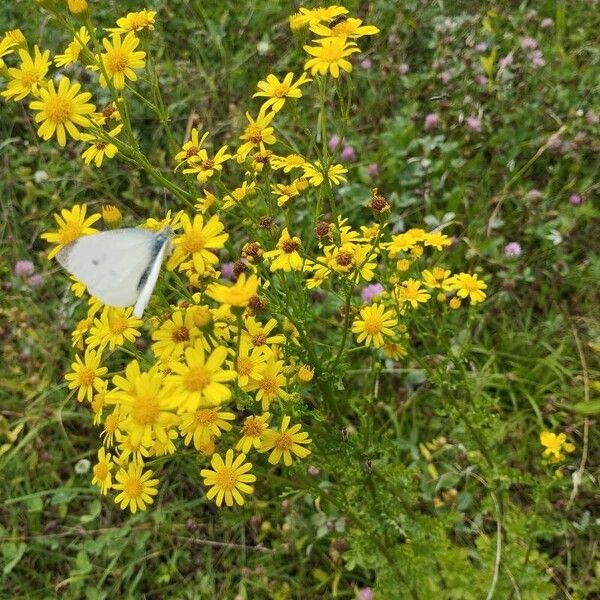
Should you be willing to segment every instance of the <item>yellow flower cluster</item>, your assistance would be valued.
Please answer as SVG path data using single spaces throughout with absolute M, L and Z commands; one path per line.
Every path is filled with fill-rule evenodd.
M 549 459 L 553 463 L 557 463 L 563 461 L 565 457 L 564 452 L 569 453 L 573 453 L 576 448 L 574 444 L 567 441 L 567 436 L 563 433 L 556 434 L 548 431 L 544 431 L 540 433 L 540 444 L 544 447 L 543 456 Z

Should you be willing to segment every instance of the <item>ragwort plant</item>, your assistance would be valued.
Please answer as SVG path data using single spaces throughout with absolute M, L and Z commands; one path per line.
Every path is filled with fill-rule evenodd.
M 100 442 L 91 482 L 123 509 L 146 511 L 160 488 L 160 476 L 172 457 L 184 453 L 198 457 L 197 485 L 216 506 L 243 505 L 254 492 L 256 463 L 274 467 L 259 486 L 266 495 L 269 477 L 315 496 L 343 521 L 352 544 L 346 554 L 347 568 L 381 569 L 381 588 L 402 597 L 424 597 L 455 579 L 455 587 L 462 586 L 455 564 L 473 574 L 466 549 L 452 544 L 444 532 L 450 527 L 458 482 L 440 483 L 435 464 L 445 452 L 462 461 L 467 456 L 485 492 L 482 501 L 493 518 L 496 544 L 482 534 L 478 539 L 481 562 L 491 568 L 481 585 L 491 599 L 499 585 L 505 512 L 503 487 L 479 423 L 472 423 L 467 404 L 485 411 L 482 398 L 472 391 L 469 369 L 470 334 L 487 287 L 480 274 L 447 269 L 443 257 L 457 242 L 440 228 L 403 230 L 384 195 L 375 188 L 362 205 L 361 225 L 348 218 L 349 208 L 335 190 L 347 180 L 348 170 L 339 162 L 340 144 L 329 144 L 331 123 L 342 136 L 348 132 L 353 95 L 352 58 L 379 31 L 339 6 L 300 10 L 288 21 L 299 53 L 305 52 L 303 71 L 267 74 L 256 86 L 255 101 L 248 97 L 245 128 L 215 147 L 209 132 L 191 128 L 188 132 L 172 131 L 153 57 L 155 12 L 144 10 L 119 18 L 112 29 L 98 30 L 86 1 L 38 2 L 73 39 L 60 55 L 30 45 L 18 30 L 7 32 L 0 43 L 1 70 L 7 81 L 2 98 L 27 103 L 42 139 L 78 145 L 82 162 L 100 169 L 112 160 L 143 170 L 171 195 L 168 213 L 149 216 L 140 226 L 154 230 L 173 229 L 172 252 L 144 319 L 133 317 L 131 308 L 114 308 L 86 295 L 83 282 L 71 282 L 80 318 L 71 332 L 75 358 L 66 380 L 74 398 L 89 405 Z M 426 379 L 446 399 L 448 420 L 463 425 L 469 450 L 449 445 L 442 435 L 421 446 L 415 462 L 424 463 L 435 487 L 420 493 L 412 466 L 372 459 L 385 447 L 395 457 L 399 450 L 382 434 L 379 408 L 382 389 L 391 394 L 392 376 L 403 371 L 416 373 L 415 389 Z M 63 208 L 56 216 L 57 229 L 41 236 L 50 244 L 49 259 L 78 237 L 131 221 L 112 205 L 93 215 L 85 204 Z M 172 159 L 172 172 L 166 173 L 152 164 L 137 142 L 132 114 L 141 108 L 155 118 Z M 566 439 L 543 438 L 556 462 L 572 448 Z M 314 463 L 308 471 L 297 464 L 312 454 Z M 358 398 L 348 392 L 355 387 L 368 390 Z M 328 476 L 321 483 L 313 476 L 321 469 Z M 422 507 L 422 496 L 431 497 L 431 505 Z M 399 426 L 393 407 L 389 421 Z M 441 584 L 430 571 L 440 570 Z

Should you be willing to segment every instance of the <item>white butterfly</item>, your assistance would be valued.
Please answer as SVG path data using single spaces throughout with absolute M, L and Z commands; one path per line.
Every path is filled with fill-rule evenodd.
M 105 304 L 117 307 L 127 307 L 135 304 L 133 313 L 137 318 L 141 317 L 155 287 L 164 257 L 170 252 L 171 246 L 170 239 L 172 231 L 169 226 L 157 232 L 139 228 L 126 228 L 111 230 L 84 236 L 65 246 L 57 255 L 58 262 L 68 271 L 86 285 L 89 292 Z

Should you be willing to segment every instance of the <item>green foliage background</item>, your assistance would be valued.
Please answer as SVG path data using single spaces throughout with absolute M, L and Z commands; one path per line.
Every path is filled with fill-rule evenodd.
M 373 66 L 352 72 L 358 90 L 346 139 L 359 151 L 349 184 L 342 189 L 346 213 L 359 224 L 370 188 L 378 185 L 407 227 L 452 220 L 462 242 L 449 259 L 457 265 L 480 266 L 488 276 L 490 297 L 468 329 L 422 332 L 423 353 L 431 358 L 468 339 L 464 380 L 426 380 L 415 363 L 387 375 L 372 398 L 375 436 L 350 422 L 342 430 L 314 423 L 321 448 L 320 476 L 310 478 L 302 464 L 295 472 L 265 471 L 255 497 L 243 510 L 217 511 L 199 495 L 198 467 L 191 455 L 182 455 L 161 473 L 161 492 L 154 510 L 133 517 L 113 506 L 73 467 L 82 458 L 93 460 L 98 439 L 87 410 L 68 397 L 61 378 L 71 362 L 70 336 L 72 304 L 65 278 L 45 258 L 39 234 L 52 226 L 52 212 L 78 202 L 118 204 L 132 223 L 168 210 L 173 199 L 144 176 L 109 162 L 102 169 L 84 168 L 73 143 L 66 150 L 38 141 L 28 112 L 17 103 L 0 104 L 0 350 L 0 598 L 354 598 L 361 587 L 374 586 L 380 598 L 486 599 L 497 561 L 497 513 L 501 511 L 501 560 L 493 599 L 593 598 L 600 594 L 598 579 L 598 441 L 595 430 L 600 398 L 598 295 L 600 275 L 599 126 L 585 117 L 588 111 L 599 112 L 600 55 L 597 42 L 600 14 L 596 2 L 431 2 L 378 0 L 345 4 L 383 32 L 364 46 Z M 302 53 L 292 45 L 286 18 L 298 7 L 292 2 L 150 1 L 146 8 L 159 10 L 153 48 L 174 129 L 183 137 L 190 113 L 198 114 L 200 125 L 224 143 L 241 130 L 256 82 L 270 72 L 281 74 L 302 68 Z M 0 30 L 21 27 L 29 40 L 56 50 L 67 42 L 33 2 L 0 5 Z M 157 124 L 142 113 L 132 115 L 140 142 L 154 164 L 170 171 L 172 162 Z M 577 446 L 558 476 L 541 459 L 541 430 L 564 431 Z M 93 3 L 97 26 L 106 27 L 139 3 L 110 1 Z M 45 277 L 44 287 L 30 288 L 11 271 L 15 260 L 29 257 Z M 373 387 L 358 373 L 346 383 L 350 408 L 360 410 Z M 483 71 L 479 41 L 496 50 L 490 85 L 478 85 L 473 78 Z M 547 65 L 534 69 L 519 42 L 525 35 L 537 38 Z M 419 446 L 442 434 L 448 442 L 427 460 Z M 524 255 L 508 260 L 501 251 L 509 241 L 520 241 Z M 456 500 L 435 510 L 432 499 L 455 487 Z M 572 501 L 573 477 L 586 451 L 581 487 Z M 467 116 L 481 116 L 482 132 L 471 132 L 464 123 Z M 440 125 L 431 131 L 422 127 L 426 113 L 440 115 Z M 514 66 L 498 72 L 498 58 L 513 52 Z M 572 192 L 586 196 L 580 207 L 568 203 Z M 366 174 L 369 163 L 380 164 L 379 178 Z M 559 130 L 562 142 L 558 150 L 547 140 Z M 548 30 L 539 26 L 544 16 L 555 22 Z M 439 79 L 443 70 L 453 74 L 447 85 Z M 398 65 L 409 63 L 410 73 L 401 76 Z M 258 42 L 269 43 L 266 53 L 258 52 Z M 476 440 L 484 440 L 488 455 L 484 456 Z

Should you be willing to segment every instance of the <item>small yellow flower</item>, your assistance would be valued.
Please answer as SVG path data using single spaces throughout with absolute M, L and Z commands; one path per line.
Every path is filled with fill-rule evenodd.
M 310 444 L 312 440 L 308 438 L 308 433 L 301 431 L 301 426 L 299 423 L 289 428 L 290 417 L 286 415 L 282 420 L 281 426 L 279 431 L 275 431 L 270 429 L 265 432 L 263 444 L 260 448 L 261 452 L 266 452 L 271 451 L 268 460 L 270 464 L 277 465 L 282 457 L 286 467 L 292 465 L 294 455 L 302 459 L 307 457 L 311 452 L 304 446 Z
M 86 165 L 89 165 L 93 160 L 96 167 L 100 167 L 105 156 L 110 159 L 114 157 L 118 152 L 117 146 L 96 135 L 84 133 L 82 133 L 79 138 L 84 142 L 91 144 L 81 155 Z M 123 125 L 119 124 L 105 135 L 111 137 L 115 137 L 121 132 Z
M 348 13 L 348 9 L 339 5 L 333 5 L 326 7 L 318 7 L 311 9 L 301 7 L 298 14 L 296 16 L 298 20 L 295 21 L 296 25 L 300 25 L 300 19 L 303 19 L 305 24 L 310 26 L 318 24 L 322 22 L 329 21 Z
M 79 15 L 85 12 L 88 8 L 88 4 L 86 0 L 67 0 L 67 5 L 70 12 L 75 15 Z
M 247 494 L 253 493 L 253 488 L 250 484 L 256 481 L 256 477 L 249 472 L 252 467 L 252 463 L 245 463 L 246 456 L 243 452 L 234 459 L 234 451 L 230 448 L 226 453 L 224 462 L 219 454 L 214 454 L 211 460 L 212 469 L 202 469 L 200 473 L 204 480 L 204 484 L 210 487 L 207 494 L 209 500 L 215 499 L 217 506 L 221 506 L 224 499 L 226 505 L 230 507 L 235 503 L 243 505 L 244 499 L 240 492 Z
M 249 113 L 246 113 L 248 124 L 240 138 L 242 140 L 247 140 L 239 148 L 237 152 L 237 158 L 240 162 L 245 159 L 252 149 L 264 151 L 264 145 L 274 144 L 276 140 L 273 127 L 270 124 L 276 113 L 272 111 L 266 113 L 264 107 L 260 109 L 257 119 L 253 119 Z
M 114 463 L 112 461 L 112 456 L 110 453 L 106 454 L 104 447 L 100 447 L 97 455 L 98 461 L 93 468 L 93 475 L 92 484 L 100 487 L 102 496 L 107 494 L 108 490 L 112 488 L 112 476 L 111 472 L 114 467 Z
M 304 70 L 310 70 L 312 75 L 318 74 L 322 75 L 331 74 L 334 78 L 338 78 L 340 74 L 340 70 L 347 72 L 352 72 L 352 65 L 347 59 L 350 55 L 361 51 L 354 42 L 348 42 L 345 37 L 329 37 L 316 41 L 317 46 L 304 45 L 304 50 L 313 57 L 306 62 L 304 66 Z
M 273 157 L 271 164 L 274 169 L 283 169 L 284 173 L 288 173 L 294 169 L 303 168 L 307 163 L 306 159 L 302 156 L 298 154 L 291 154 L 281 157 Z
M 50 51 L 46 50 L 43 54 L 40 51 L 39 47 L 35 44 L 33 57 L 23 48 L 18 50 L 19 57 L 21 58 L 21 65 L 17 68 L 9 68 L 8 73 L 10 78 L 6 89 L 1 94 L 4 98 L 19 101 L 26 97 L 29 93 L 37 94 L 43 84 L 50 65 Z
M 188 167 L 183 170 L 183 174 L 195 174 L 199 183 L 203 184 L 217 172 L 220 173 L 223 168 L 223 164 L 232 158 L 232 155 L 228 153 L 228 146 L 224 144 L 212 158 L 208 154 L 207 150 L 203 148 L 199 149 L 198 153 L 189 158 L 187 162 Z
M 82 26 L 78 33 L 68 45 L 63 54 L 56 55 L 53 62 L 59 67 L 63 67 L 77 62 L 82 51 L 87 45 L 90 40 L 90 35 L 86 27 Z
M 58 225 L 58 231 L 44 233 L 40 236 L 50 243 L 57 244 L 49 253 L 48 258 L 51 259 L 66 245 L 74 241 L 83 235 L 96 233 L 97 229 L 91 227 L 95 222 L 101 218 L 101 214 L 95 214 L 86 218 L 87 205 L 74 205 L 71 210 L 67 209 L 62 209 L 60 215 L 54 213 L 54 218 Z
M 277 243 L 276 249 L 264 253 L 264 257 L 268 259 L 272 259 L 270 270 L 272 271 L 282 270 L 287 272 L 292 271 L 301 271 L 304 265 L 304 261 L 299 252 L 302 243 L 300 238 L 295 236 L 290 236 L 287 228 L 284 228 Z
M 219 411 L 212 408 L 204 408 L 191 413 L 186 413 L 181 416 L 181 421 L 179 427 L 182 437 L 185 436 L 184 440 L 185 446 L 189 445 L 192 440 L 196 449 L 199 450 L 213 439 L 221 436 L 222 432 L 231 430 L 232 426 L 229 422 L 235 419 L 235 415 L 230 412 Z
M 238 204 L 249 196 L 253 195 L 256 190 L 256 182 L 249 183 L 246 181 L 244 181 L 241 186 L 236 188 L 223 198 L 223 203 L 222 208 L 227 209 L 233 206 Z
M 289 400 L 290 396 L 283 388 L 286 384 L 286 379 L 282 372 L 283 368 L 283 361 L 277 359 L 272 355 L 268 357 L 266 365 L 261 371 L 256 382 L 256 400 L 261 402 L 263 411 L 267 411 L 271 403 L 277 399 Z
M 295 197 L 299 195 L 300 193 L 298 189 L 294 183 L 288 184 L 272 184 L 271 186 L 272 194 L 278 196 L 277 201 L 277 205 L 280 207 L 285 206 L 290 199 Z
M 10 36 L 11 32 L 9 30 L 0 40 L 0 68 L 4 68 L 5 64 L 3 60 L 4 57 L 14 53 L 17 49 L 21 42 L 15 36 L 11 35 Z M 16 31 L 21 31 L 19 30 L 13 30 Z
M 67 133 L 76 141 L 82 136 L 77 127 L 88 127 L 92 124 L 88 116 L 95 111 L 96 107 L 87 101 L 91 98 L 92 94 L 88 92 L 79 93 L 81 88 L 79 83 L 71 84 L 69 78 L 62 77 L 56 89 L 53 81 L 48 81 L 48 88 L 39 90 L 40 99 L 30 102 L 30 108 L 35 111 L 39 111 L 35 118 L 36 122 L 41 123 L 38 129 L 38 135 L 47 141 L 55 134 L 60 147 L 66 145 Z
M 306 73 L 302 73 L 295 83 L 293 80 L 294 74 L 290 71 L 281 82 L 274 74 L 267 75 L 266 80 L 260 81 L 257 85 L 258 91 L 252 97 L 264 97 L 268 98 L 261 107 L 261 111 L 265 111 L 269 109 L 276 113 L 282 109 L 287 98 L 298 98 L 302 97 L 301 86 L 311 81 L 308 77 Z
M 207 289 L 206 294 L 221 304 L 226 304 L 240 307 L 247 306 L 250 299 L 256 295 L 258 287 L 258 279 L 256 275 L 250 275 L 247 279 L 245 274 L 241 274 L 233 286 L 228 286 L 215 283 L 210 285 Z
M 433 289 L 440 289 L 446 291 L 450 291 L 452 287 L 449 282 L 451 271 L 437 266 L 429 270 L 424 270 L 422 274 L 424 284 Z
M 200 336 L 200 331 L 195 322 L 195 315 L 193 310 L 174 310 L 170 318 L 164 321 L 152 334 L 152 350 L 159 360 L 163 361 L 172 358 L 178 359 L 183 353 L 185 349 L 194 345 L 195 341 Z
M 406 303 L 410 304 L 414 308 L 418 308 L 418 304 L 427 302 L 431 296 L 427 291 L 421 288 L 421 282 L 411 278 L 398 285 L 393 294 L 401 306 Z
M 449 303 L 449 307 L 454 310 L 456 310 L 460 308 L 462 303 L 459 297 L 454 297 L 450 299 Z
M 342 37 L 352 39 L 356 39 L 368 35 L 373 35 L 378 34 L 380 30 L 376 27 L 371 25 L 364 25 L 361 19 L 355 18 L 341 18 L 333 25 L 325 25 L 321 23 L 311 25 L 310 30 L 320 36 L 327 37 Z
M 113 484 L 113 489 L 122 491 L 115 498 L 115 503 L 120 505 L 121 510 L 129 508 L 132 513 L 136 513 L 138 509 L 142 511 L 146 510 L 147 505 L 154 503 L 153 497 L 158 493 L 157 486 L 160 480 L 151 478 L 153 474 L 153 470 L 143 471 L 143 464 L 136 462 L 130 462 L 127 470 L 121 468 L 116 475 L 117 483 Z
M 104 71 L 116 89 L 124 89 L 126 79 L 133 81 L 137 81 L 137 75 L 134 70 L 144 68 L 146 53 L 142 51 L 135 51 L 140 41 L 131 30 L 122 40 L 120 33 L 112 33 L 110 42 L 106 37 L 101 41 L 106 51 L 99 56 L 103 64 L 104 70 L 101 74 L 99 80 L 101 87 L 107 87 L 108 83 L 105 76 Z
M 456 290 L 459 297 L 463 299 L 469 297 L 472 305 L 482 302 L 486 299 L 486 295 L 483 290 L 487 289 L 487 284 L 479 279 L 477 274 L 472 275 L 467 273 L 459 273 L 451 278 L 448 283 L 452 290 Z
M 246 417 L 242 426 L 242 436 L 236 446 L 236 450 L 243 452 L 247 454 L 252 448 L 259 449 L 261 448 L 263 441 L 263 435 L 268 429 L 268 422 L 271 416 L 269 412 L 266 412 L 259 416 L 252 416 Z
M 551 462 L 556 463 L 562 461 L 564 458 L 563 451 L 570 453 L 574 452 L 576 448 L 575 445 L 567 441 L 566 435 L 563 433 L 557 434 L 548 431 L 540 432 L 540 442 L 544 447 L 543 456 L 550 458 Z
M 100 365 L 102 354 L 91 349 L 87 349 L 82 360 L 78 354 L 75 358 L 76 360 L 71 366 L 72 372 L 66 374 L 65 379 L 69 382 L 68 389 L 78 389 L 77 400 L 80 402 L 86 399 L 90 402 L 92 401 L 94 390 L 99 391 L 103 388 L 104 383 L 101 377 L 108 372 L 108 368 Z
M 339 164 L 333 164 L 325 171 L 320 164 L 314 165 L 310 163 L 306 163 L 303 168 L 304 176 L 312 186 L 320 186 L 324 181 L 326 175 L 330 184 L 338 185 L 343 182 L 347 181 L 343 174 L 348 173 L 348 169 Z
M 423 241 L 425 246 L 433 246 L 436 250 L 441 251 L 444 247 L 448 247 L 452 244 L 452 240 L 446 235 L 438 231 L 433 231 L 435 232 L 430 232 L 425 235 Z
M 107 228 L 112 229 L 118 228 L 122 223 L 122 215 L 120 210 L 114 205 L 108 204 L 102 205 L 102 219 L 107 227 Z
M 296 376 L 301 382 L 308 383 L 313 379 L 314 375 L 314 368 L 309 365 L 302 365 L 298 371 Z
M 392 336 L 394 331 L 390 328 L 397 326 L 398 322 L 391 311 L 385 311 L 383 304 L 378 303 L 374 303 L 369 306 L 365 307 L 360 310 L 360 318 L 355 319 L 352 326 L 352 332 L 357 335 L 357 343 L 364 343 L 368 348 L 372 342 L 375 348 L 381 348 L 384 344 L 384 336 Z
M 253 317 L 250 317 L 245 320 L 245 328 L 242 332 L 241 339 L 243 343 L 247 343 L 255 348 L 259 348 L 267 354 L 273 354 L 273 346 L 284 344 L 286 340 L 284 335 L 273 333 L 277 326 L 277 321 L 273 318 L 263 325 Z
M 217 346 L 208 356 L 201 342 L 192 347 L 185 350 L 185 362 L 173 363 L 171 367 L 173 374 L 169 376 L 168 382 L 171 386 L 171 393 L 180 413 L 189 413 L 194 412 L 200 408 L 214 407 L 225 403 L 231 396 L 231 390 L 226 383 L 236 378 L 236 372 L 222 368 L 228 354 L 227 348 L 223 346 Z
M 99 318 L 94 319 L 94 324 L 90 329 L 90 334 L 86 341 L 90 348 L 94 348 L 98 347 L 102 349 L 108 345 L 109 349 L 113 350 L 118 346 L 124 345 L 126 341 L 133 343 L 137 337 L 141 335 L 138 330 L 143 324 L 144 321 L 132 315 L 133 307 L 121 308 L 107 306 L 103 310 Z
M 268 355 L 261 347 L 253 347 L 244 340 L 240 344 L 240 348 L 235 363 L 235 368 L 238 378 L 238 386 L 245 391 L 252 391 L 256 389 L 258 384 L 257 382 L 265 369 Z
M 183 231 L 180 235 L 175 237 L 172 242 L 173 246 L 173 252 L 167 264 L 168 268 L 172 269 L 178 266 L 190 256 L 195 269 L 199 274 L 203 274 L 207 268 L 218 263 L 218 257 L 210 250 L 217 250 L 223 247 L 229 236 L 224 230 L 224 226 L 217 215 L 213 215 L 205 224 L 203 215 L 195 215 L 192 221 L 187 214 L 182 214 L 180 220 Z
M 110 120 L 121 121 L 122 118 L 118 109 L 115 102 L 111 102 L 111 103 L 105 106 L 101 112 L 96 112 L 91 115 L 91 118 L 94 124 L 99 126 L 103 126 Z
M 125 17 L 118 18 L 117 23 L 118 28 L 112 28 L 106 30 L 113 33 L 126 33 L 134 31 L 139 31 L 143 29 L 154 30 L 156 11 L 149 11 L 145 9 L 141 11 L 128 13 Z
M 210 132 L 205 132 L 200 139 L 199 137 L 200 133 L 198 128 L 192 129 L 190 134 L 191 136 L 189 140 L 184 143 L 180 151 L 174 157 L 176 162 L 180 163 L 188 160 L 193 157 L 198 156 L 200 151 L 203 147 L 204 142 L 208 136 Z

